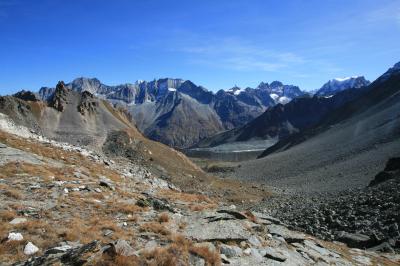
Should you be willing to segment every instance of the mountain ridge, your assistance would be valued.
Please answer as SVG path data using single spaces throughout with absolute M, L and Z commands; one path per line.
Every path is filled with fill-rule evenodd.
M 96 96 L 107 100 L 117 106 L 122 106 L 128 109 L 140 131 L 152 139 L 174 147 L 181 148 L 192 146 L 200 140 L 222 131 L 240 126 L 255 118 L 267 109 L 279 103 L 286 103 L 294 98 L 305 94 L 299 87 L 292 85 L 285 85 L 277 80 L 270 84 L 262 82 L 257 88 L 238 89 L 238 93 L 228 90 L 220 90 L 215 93 L 195 84 L 189 80 L 167 78 L 150 81 L 139 81 L 113 86 L 109 86 L 102 83 L 96 78 L 86 78 L 80 77 L 65 85 L 66 87 L 75 91 L 88 91 Z M 38 93 L 41 99 L 48 101 L 55 90 L 47 87 L 42 87 Z M 185 131 L 177 127 L 178 123 L 181 128 L 190 129 Z

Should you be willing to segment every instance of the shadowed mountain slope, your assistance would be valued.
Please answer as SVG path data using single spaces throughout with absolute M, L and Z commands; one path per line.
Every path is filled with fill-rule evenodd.
M 264 158 L 243 163 L 240 168 L 236 169 L 235 176 L 248 179 L 254 179 L 281 187 L 285 187 L 305 191 L 332 191 L 361 186 L 366 186 L 370 181 L 370 177 L 374 175 L 390 157 L 400 155 L 400 75 L 395 66 L 369 86 L 368 91 L 360 97 L 339 108 L 328 116 L 316 127 L 301 132 L 281 141 L 265 151 Z

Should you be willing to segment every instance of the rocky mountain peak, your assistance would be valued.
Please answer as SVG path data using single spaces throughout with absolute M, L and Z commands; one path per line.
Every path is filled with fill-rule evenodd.
M 276 88 L 284 86 L 283 85 L 283 83 L 279 81 L 273 81 L 270 85 L 271 88 Z
M 265 82 L 261 82 L 257 87 L 257 89 L 261 89 L 261 90 L 265 89 L 269 89 L 270 85 L 269 84 Z
M 230 89 L 227 90 L 227 92 L 234 95 L 238 95 L 242 92 L 245 91 L 239 87 L 235 85 L 235 86 Z
M 397 63 L 387 71 L 379 78 L 377 79 L 379 80 L 383 80 L 381 79 L 385 80 L 391 76 L 393 75 L 397 75 L 400 74 L 400 62 Z
M 73 90 L 80 91 L 88 91 L 91 93 L 97 93 L 98 91 L 102 86 L 101 82 L 96 78 L 89 78 L 81 77 L 74 80 L 66 86 Z
M 330 80 L 321 87 L 314 95 L 328 97 L 333 95 L 341 91 L 349 89 L 356 89 L 370 85 L 370 81 L 366 80 L 364 76 L 352 76 L 354 77 L 339 78 L 335 78 L 331 80 Z

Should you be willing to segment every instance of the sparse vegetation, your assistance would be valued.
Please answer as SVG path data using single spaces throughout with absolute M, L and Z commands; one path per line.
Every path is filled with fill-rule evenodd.
M 169 230 L 163 225 L 157 222 L 149 222 L 142 224 L 140 227 L 140 231 L 147 232 L 151 232 L 162 235 L 167 235 L 171 234 L 170 230 Z
M 164 212 L 160 214 L 159 214 L 158 218 L 158 222 L 162 223 L 166 223 L 169 222 L 169 214 L 165 212 Z

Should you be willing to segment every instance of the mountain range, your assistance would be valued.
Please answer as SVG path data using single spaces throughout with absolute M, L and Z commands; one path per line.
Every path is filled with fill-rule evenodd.
M 296 86 L 282 84 L 281 82 L 275 81 L 270 84 L 262 82 L 258 87 L 242 89 L 235 87 L 226 91 L 222 90 L 214 93 L 201 86 L 196 85 L 188 80 L 166 78 L 152 81 L 138 81 L 133 84 L 125 84 L 114 86 L 105 85 L 95 78 L 78 78 L 65 85 L 67 88 L 80 92 L 87 91 L 101 98 L 106 99 L 114 105 L 124 107 L 131 113 L 136 124 L 140 131 L 150 138 L 174 147 L 183 148 L 191 146 L 203 139 L 222 131 L 234 128 L 243 125 L 260 115 L 267 109 L 279 103 L 286 103 L 294 98 L 307 94 Z M 54 92 L 55 88 L 43 87 L 39 90 L 40 99 L 49 100 Z
M 328 82 L 312 96 L 295 97 L 292 101 L 285 104 L 280 103 L 268 109 L 261 115 L 242 126 L 215 135 L 200 141 L 195 147 L 202 148 L 213 147 L 227 143 L 244 142 L 254 140 L 268 140 L 277 141 L 295 133 L 315 125 L 327 114 L 335 109 L 356 98 L 360 95 L 370 82 L 363 77 L 356 78 L 337 79 Z
M 115 86 L 109 86 L 102 83 L 97 78 L 78 78 L 65 85 L 69 89 L 80 92 L 87 91 L 100 98 L 106 99 L 114 105 L 126 108 L 131 115 L 138 129 L 149 138 L 176 148 L 188 148 L 205 139 L 227 130 L 236 129 L 245 125 L 276 105 L 285 105 L 295 98 L 308 97 L 309 93 L 303 91 L 297 86 L 284 84 L 278 81 L 268 83 L 262 82 L 255 88 L 248 87 L 243 89 L 236 86 L 227 90 L 220 90 L 215 93 L 195 84 L 189 80 L 175 79 L 168 78 L 155 80 L 149 82 L 140 80 L 132 84 L 128 83 Z M 359 88 L 370 83 L 363 77 L 331 80 L 317 91 L 316 95 L 326 97 L 350 88 Z M 38 94 L 42 100 L 49 100 L 54 92 L 55 88 L 42 87 Z

